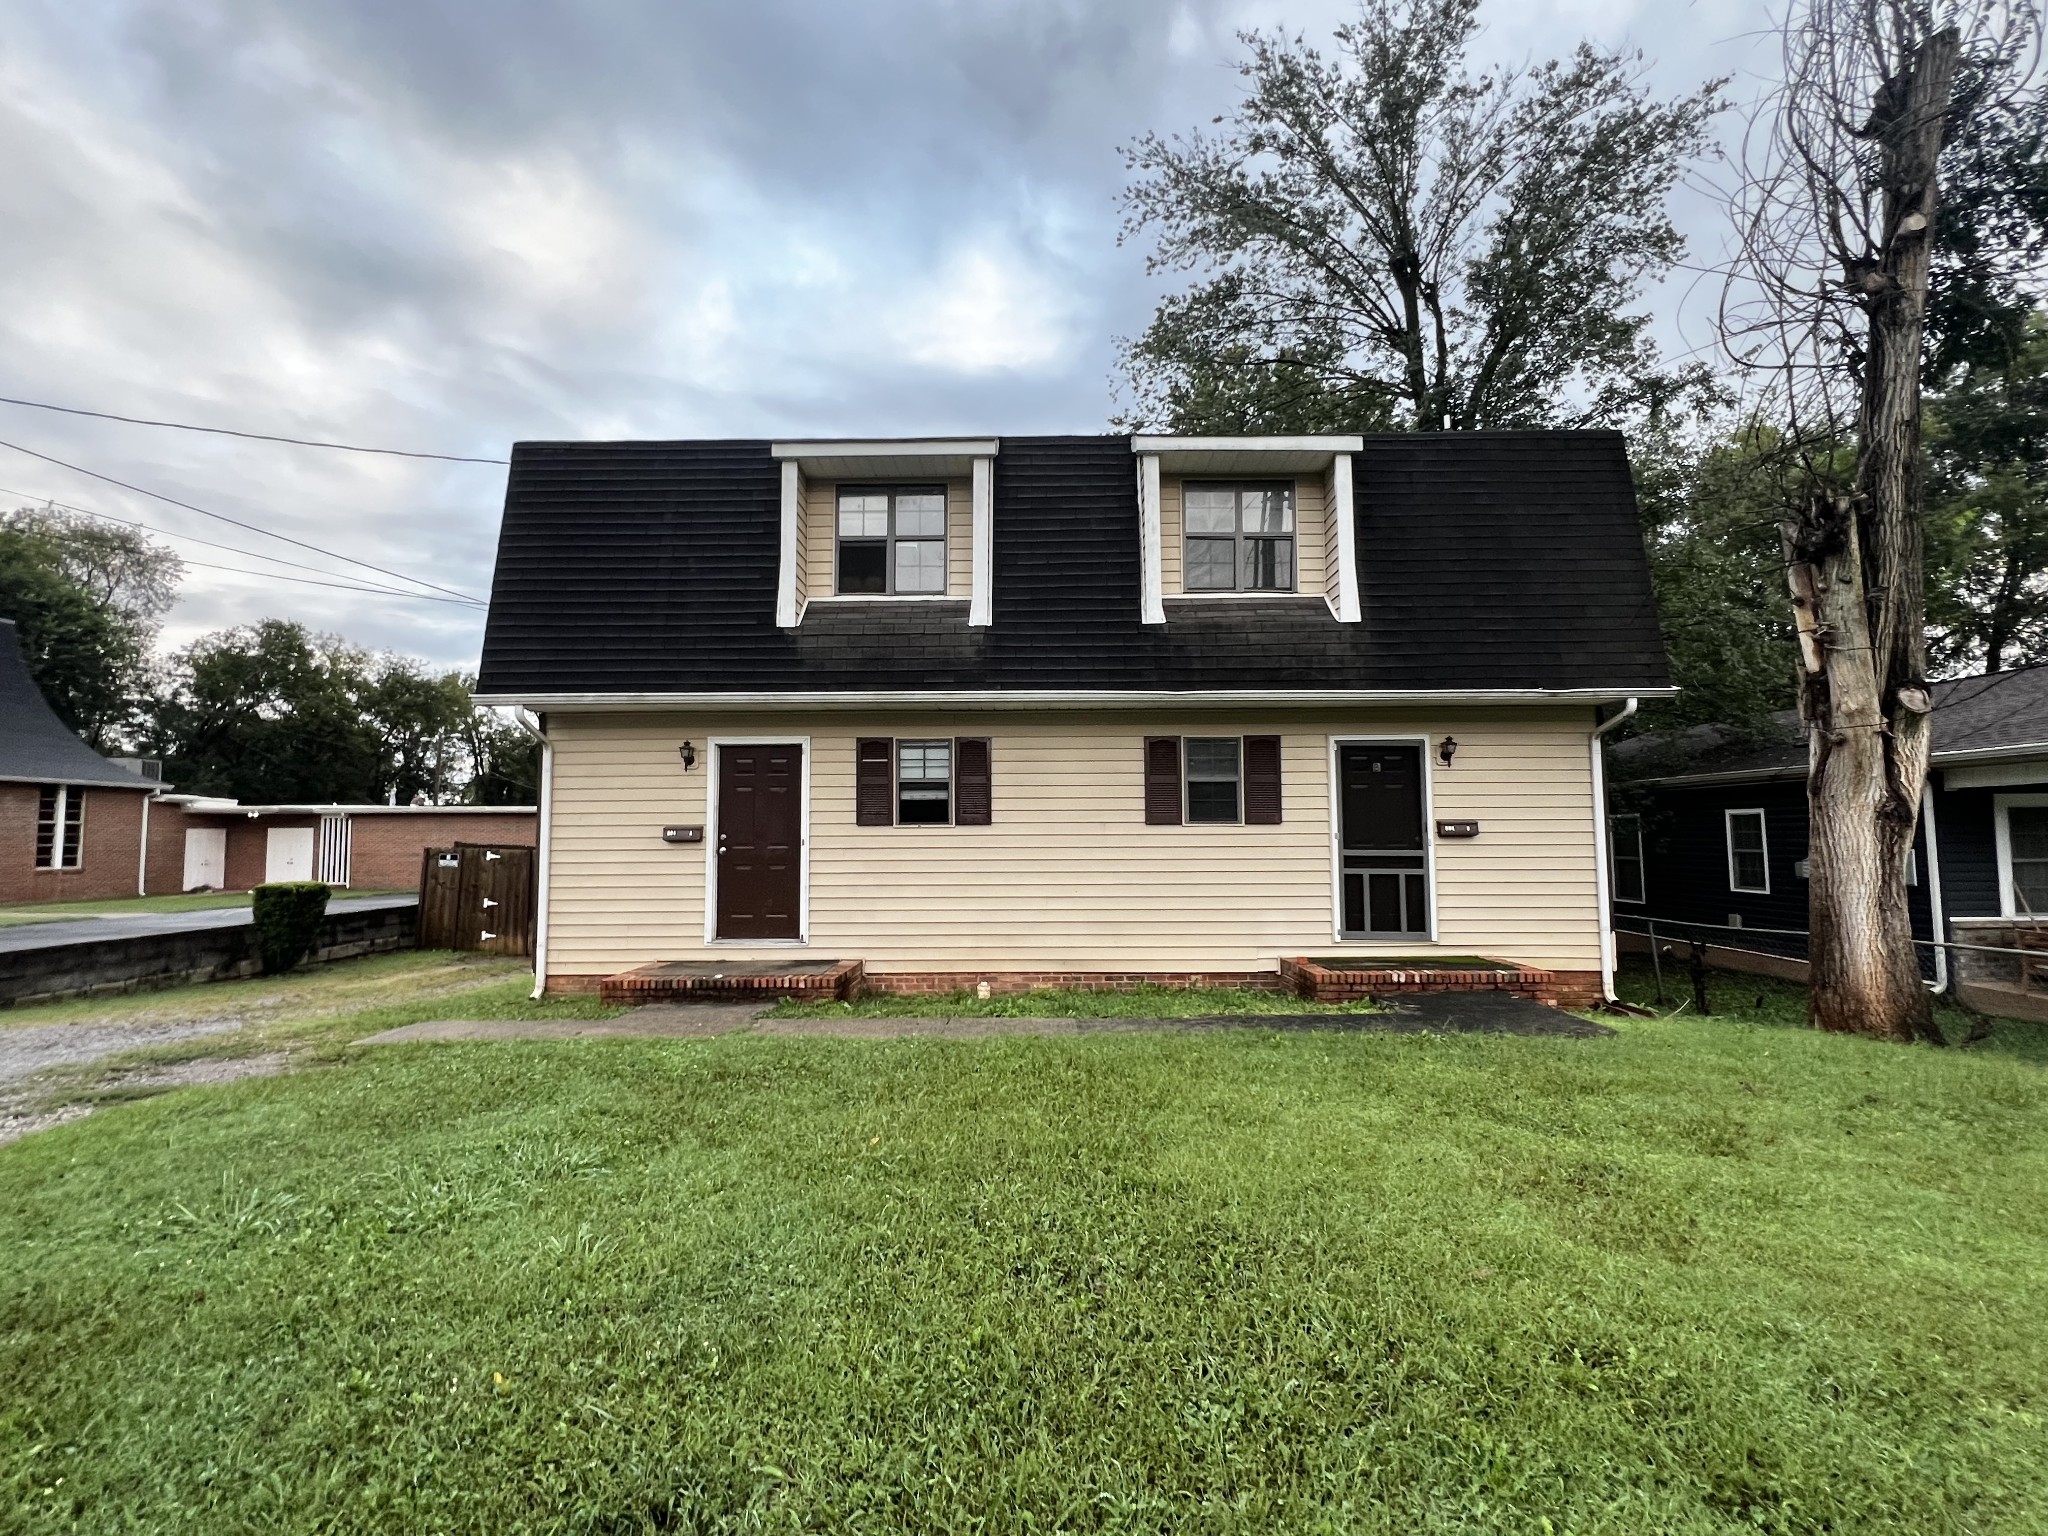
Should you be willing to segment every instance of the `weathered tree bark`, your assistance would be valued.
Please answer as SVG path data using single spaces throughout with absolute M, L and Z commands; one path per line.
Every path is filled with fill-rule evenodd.
M 1809 731 L 1811 1022 L 1819 1028 L 1897 1039 L 1941 1039 L 1921 980 L 1906 899 L 1905 871 L 1927 774 L 1930 739 L 1924 613 L 1920 374 L 1938 157 L 1960 44 L 1952 29 L 1923 40 L 1899 76 L 1886 82 L 1863 134 L 1878 141 L 1882 155 L 1884 240 L 1876 262 L 1845 261 L 1845 281 L 1860 293 L 1869 318 L 1853 495 L 1816 497 L 1785 533 L 1802 643 L 1801 712 Z

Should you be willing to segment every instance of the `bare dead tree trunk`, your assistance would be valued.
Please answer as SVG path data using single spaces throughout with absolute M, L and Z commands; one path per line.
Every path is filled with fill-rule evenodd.
M 1863 135 L 1876 139 L 1882 154 L 1882 238 L 1877 261 L 1847 263 L 1843 281 L 1859 292 L 1868 317 L 1854 494 L 1816 496 L 1785 533 L 1802 643 L 1801 711 L 1809 732 L 1811 1021 L 1819 1028 L 1904 1040 L 1940 1038 L 1920 976 L 1904 875 L 1928 768 L 1930 730 L 1924 616 L 1920 374 L 1938 160 L 1959 50 L 1959 34 L 1949 29 L 1923 39 L 1897 75 L 1885 81 Z

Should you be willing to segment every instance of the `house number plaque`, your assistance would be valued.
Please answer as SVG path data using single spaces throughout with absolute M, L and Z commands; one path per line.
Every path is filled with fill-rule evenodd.
M 1437 835 L 1441 839 L 1463 839 L 1476 838 L 1480 832 L 1480 823 L 1476 820 L 1440 820 L 1436 822 Z
M 673 825 L 662 828 L 662 835 L 664 842 L 672 844 L 687 844 L 702 843 L 704 839 L 704 828 L 700 825 Z

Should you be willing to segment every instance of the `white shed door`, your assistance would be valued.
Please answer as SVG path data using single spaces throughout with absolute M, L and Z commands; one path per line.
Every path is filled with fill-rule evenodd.
M 305 881 L 313 878 L 315 829 L 310 827 L 290 828 L 271 828 L 267 833 L 265 882 Z
M 219 890 L 224 885 L 225 863 L 225 829 L 217 827 L 189 827 L 185 834 L 183 883 L 181 889 L 188 891 L 203 887 Z

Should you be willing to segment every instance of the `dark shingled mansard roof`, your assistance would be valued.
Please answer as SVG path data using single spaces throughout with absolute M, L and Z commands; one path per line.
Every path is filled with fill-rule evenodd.
M 50 708 L 29 674 L 15 621 L 0 619 L 0 780 L 155 790 L 164 787 L 102 757 L 66 726 Z
M 1133 455 L 1127 436 L 1004 438 L 993 469 L 993 625 L 969 629 L 965 602 L 810 604 L 796 630 L 775 627 L 780 473 L 767 441 L 518 444 L 513 454 L 477 692 L 501 698 L 568 694 L 972 690 L 1331 690 L 1664 689 L 1668 678 L 1622 437 L 1602 431 L 1370 436 L 1353 464 L 1363 622 L 1340 625 L 1323 604 L 1294 599 L 1168 600 L 1164 626 L 1140 623 L 1139 516 Z
M 1774 713 L 1763 732 L 1740 733 L 1720 725 L 1704 725 L 1669 734 L 1646 734 L 1610 748 L 1616 779 L 1647 783 L 1706 776 L 1732 780 L 1803 776 L 1810 751 L 1796 710 Z M 2048 665 L 1940 682 L 1933 684 L 1933 759 L 1936 764 L 2035 748 L 2048 757 Z

